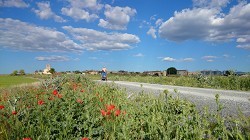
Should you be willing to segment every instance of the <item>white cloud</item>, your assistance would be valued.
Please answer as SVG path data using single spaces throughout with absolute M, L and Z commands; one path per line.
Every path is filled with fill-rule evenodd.
M 130 20 L 130 18 L 136 14 L 136 10 L 129 7 L 117 7 L 119 6 L 113 7 L 109 5 L 105 5 L 105 10 L 104 14 L 106 18 L 107 19 L 100 19 L 99 22 L 98 26 L 109 29 L 116 30 L 126 30 L 127 26 Z
M 208 62 L 212 62 L 219 57 L 215 56 L 212 56 L 211 55 L 207 56 L 204 56 L 201 58 Z
M 135 54 L 134 57 L 141 57 L 145 56 L 141 53 L 137 53 L 139 54 Z
M 228 14 L 222 13 L 220 9 L 212 7 L 214 6 L 206 7 L 189 9 L 185 9 L 179 12 L 175 12 L 174 16 L 169 19 L 162 24 L 159 28 L 159 33 L 160 37 L 170 40 L 175 41 L 196 40 L 196 39 L 208 41 L 230 41 L 235 40 L 239 38 L 250 38 L 250 26 L 249 22 L 250 18 L 250 4 L 245 2 L 240 2 L 239 4 L 231 8 Z M 221 3 L 218 1 L 218 5 L 223 6 L 228 2 L 226 0 Z M 239 48 L 245 48 L 244 46 Z M 199 1 L 202 3 L 203 1 Z M 243 45 L 246 46 L 246 44 Z
M 240 48 L 250 50 L 250 44 L 246 44 L 242 45 L 238 45 L 235 47 Z
M 213 59 L 217 58 L 217 56 L 203 56 L 202 59 Z
M 220 9 L 221 7 L 225 7 L 228 3 L 229 5 L 229 0 L 193 0 L 193 5 L 196 7 L 200 7 L 215 8 Z
M 195 60 L 192 58 L 185 58 L 182 60 L 181 61 L 187 62 L 191 62 Z
M 61 56 L 53 55 L 51 56 L 40 56 L 35 58 L 36 60 L 41 61 L 68 61 L 71 59 L 66 56 Z
M 52 18 L 57 22 L 66 22 L 66 20 L 65 20 L 61 17 L 57 15 L 53 12 L 52 11 L 50 7 L 50 2 L 37 2 L 38 9 L 33 9 L 33 10 L 36 14 L 38 16 L 42 19 L 47 19 Z
M 178 61 L 175 59 L 170 57 L 166 57 L 161 60 L 163 61 L 167 61 L 171 62 Z
M 157 19 L 157 21 L 155 23 L 156 27 L 158 27 L 163 23 L 163 19 Z
M 195 60 L 196 59 L 191 58 L 177 59 L 170 57 L 159 57 L 157 58 L 162 59 L 162 61 L 176 62 L 191 62 Z
M 122 50 L 132 48 L 131 44 L 135 44 L 140 42 L 140 39 L 136 35 L 124 33 L 125 34 L 117 33 L 109 33 L 97 31 L 92 29 L 82 28 L 74 28 L 70 26 L 64 26 L 63 29 L 67 30 L 74 38 L 75 39 L 82 43 L 82 45 L 85 49 L 90 50 Z
M 53 52 L 82 52 L 83 48 L 67 37 L 64 33 L 57 31 L 53 29 L 37 26 L 30 24 L 21 21 L 8 18 L 6 19 L 0 18 L 0 46 L 1 46 L 5 48 L 9 48 L 14 50 L 31 51 Z
M 68 0 L 69 4 L 69 6 L 67 7 L 63 7 L 61 10 L 62 14 L 67 15 L 65 16 L 70 16 L 72 18 L 76 20 L 86 20 L 87 22 L 92 21 L 99 18 L 97 14 L 95 14 L 95 11 L 98 11 L 102 9 L 103 5 L 96 2 L 98 1 L 95 0 Z
M 14 7 L 21 8 L 25 8 L 29 7 L 29 4 L 26 3 L 22 0 L 1 0 L 0 3 L 0 7 Z
M 152 36 L 152 38 L 156 39 L 157 38 L 156 35 L 156 30 L 151 26 L 147 33 L 147 34 Z

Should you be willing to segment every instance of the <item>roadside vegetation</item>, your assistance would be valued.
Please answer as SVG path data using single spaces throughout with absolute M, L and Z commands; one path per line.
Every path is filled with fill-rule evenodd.
M 221 89 L 232 90 L 236 90 L 249 91 L 250 89 L 250 75 L 244 76 L 229 75 L 227 76 L 205 76 L 201 75 L 181 76 L 172 75 L 170 76 L 153 76 L 130 74 L 123 74 L 125 75 L 119 74 L 108 74 L 108 80 L 121 81 L 142 82 L 146 83 L 159 84 L 169 85 L 184 86 L 193 87 L 210 88 Z M 100 79 L 100 75 L 88 75 L 88 77 L 92 79 L 98 80 Z
M 202 139 L 206 140 L 215 139 L 250 139 L 250 118 L 245 116 L 240 116 L 236 118 L 224 118 L 220 115 L 222 108 L 219 102 L 219 96 L 215 97 L 218 107 L 217 112 L 213 114 L 205 110 L 201 113 L 197 111 L 195 105 L 185 100 L 174 98 L 169 94 L 167 89 L 157 97 L 142 93 L 129 95 L 124 91 L 119 89 L 114 85 L 102 84 L 98 84 L 81 75 L 64 75 L 45 80 L 41 85 L 36 87 L 30 86 L 16 88 L 0 89 L 0 139 L 12 140 L 13 139 L 27 139 L 31 140 L 41 139 L 46 140 L 63 139 L 72 140 L 105 139 L 109 140 L 116 139 Z

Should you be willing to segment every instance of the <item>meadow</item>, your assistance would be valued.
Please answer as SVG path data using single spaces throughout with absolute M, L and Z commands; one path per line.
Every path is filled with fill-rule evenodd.
M 226 76 L 205 76 L 201 75 L 183 76 L 159 76 L 161 77 L 155 76 L 151 76 L 127 74 L 126 75 L 118 74 L 108 74 L 108 80 L 120 81 L 124 81 L 139 82 L 157 84 L 169 85 L 184 86 L 190 87 L 211 88 L 218 89 L 233 90 L 250 91 L 250 75 L 246 76 L 238 76 L 234 75 Z M 91 79 L 96 79 L 94 80 L 100 79 L 100 75 L 86 75 Z
M 0 89 L 0 139 L 13 140 L 34 140 L 38 139 L 45 140 L 65 139 L 70 140 L 99 140 L 108 139 L 106 140 L 121 139 L 127 140 L 134 139 L 141 139 L 145 140 L 154 139 L 202 139 L 206 140 L 217 139 L 250 139 L 250 118 L 242 115 L 236 118 L 227 117 L 225 118 L 220 115 L 222 107 L 219 101 L 219 96 L 215 97 L 218 107 L 217 112 L 213 114 L 209 112 L 204 107 L 204 112 L 198 112 L 194 104 L 178 98 L 174 98 L 169 94 L 167 88 L 163 93 L 158 96 L 153 96 L 141 93 L 131 96 L 127 95 L 126 91 L 119 89 L 114 85 L 98 84 L 81 75 L 64 75 L 45 80 L 40 86 L 31 86 L 7 88 Z
M 23 84 L 27 84 L 31 83 L 36 82 L 39 80 L 30 77 L 24 76 L 16 76 L 4 75 L 0 75 L 0 88 L 13 86 Z

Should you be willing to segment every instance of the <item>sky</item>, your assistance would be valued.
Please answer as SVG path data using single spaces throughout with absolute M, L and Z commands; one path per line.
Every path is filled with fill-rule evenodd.
M 122 70 L 138 72 L 157 70 L 163 71 L 170 67 L 174 67 L 179 70 L 197 71 L 204 70 L 229 70 L 250 72 L 250 2 L 245 0 L 131 0 L 52 0 L 48 1 L 30 0 L 0 0 L 0 74 L 8 74 L 16 70 L 24 69 L 26 73 L 32 73 L 37 70 L 43 70 L 48 63 L 57 71 L 94 70 L 100 70 L 104 67 L 111 71 L 117 71 Z

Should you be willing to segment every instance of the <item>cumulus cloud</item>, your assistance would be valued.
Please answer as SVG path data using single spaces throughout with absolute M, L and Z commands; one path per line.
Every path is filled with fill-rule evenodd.
M 237 5 L 233 6 L 230 10 L 228 14 L 223 14 L 219 8 L 213 8 L 213 6 L 193 8 L 194 9 L 185 9 L 179 12 L 175 12 L 174 16 L 169 19 L 162 24 L 159 28 L 159 33 L 160 37 L 170 40 L 175 41 L 195 40 L 216 41 L 231 41 L 240 38 L 249 38 L 250 34 L 250 26 L 249 22 L 250 18 L 250 4 L 246 2 L 241 2 Z M 228 2 L 224 0 L 220 3 L 221 2 L 217 1 L 221 7 Z M 238 47 L 241 48 L 248 48 L 243 46 L 247 46 L 248 43 Z M 196 0 L 202 3 L 202 0 Z M 240 39 L 238 43 L 243 40 Z
M 100 11 L 98 10 L 102 9 L 103 5 L 96 2 L 98 1 L 95 0 L 68 0 L 69 4 L 69 6 L 67 7 L 63 7 L 61 10 L 62 14 L 67 15 L 65 16 L 70 16 L 72 18 L 76 20 L 86 20 L 87 22 L 92 21 L 98 18 L 99 18 L 97 14 L 95 14 L 95 11 Z
M 21 8 L 25 8 L 29 7 L 29 4 L 26 3 L 22 0 L 1 0 L 0 3 L 0 7 L 14 7 Z
M 170 57 L 166 57 L 161 60 L 163 61 L 167 61 L 171 62 L 178 61 L 175 59 Z
M 85 49 L 90 50 L 122 50 L 132 48 L 131 44 L 135 44 L 140 42 L 140 39 L 136 35 L 124 33 L 125 34 L 119 33 L 113 33 L 101 32 L 96 30 L 84 28 L 74 28 L 70 26 L 64 26 L 63 29 L 67 30 L 74 38 L 75 39 L 82 43 L 82 45 Z
M 129 22 L 131 17 L 132 17 L 136 14 L 136 10 L 129 7 L 118 7 L 120 6 L 113 7 L 109 5 L 105 5 L 105 10 L 104 14 L 106 18 L 107 19 L 100 19 L 99 22 L 98 26 L 108 29 L 117 30 L 126 30 L 127 26 L 127 25 Z
M 35 58 L 36 60 L 41 61 L 68 61 L 71 59 L 66 56 L 62 56 L 54 55 L 51 56 L 40 56 Z
M 217 56 L 213 56 L 209 55 L 210 56 L 204 56 L 201 58 L 208 62 L 212 62 L 217 58 L 219 58 Z
M 66 20 L 65 20 L 61 17 L 57 15 L 53 12 L 52 11 L 50 7 L 50 2 L 37 2 L 38 9 L 33 9 L 33 10 L 36 14 L 38 16 L 42 19 L 47 19 L 52 18 L 57 22 L 66 22 Z
M 137 53 L 139 54 L 135 54 L 134 57 L 141 57 L 145 56 L 141 53 Z
M 69 39 L 64 33 L 57 31 L 53 29 L 37 26 L 30 24 L 21 21 L 8 18 L 6 19 L 0 18 L 0 46 L 4 47 L 5 48 L 9 48 L 14 50 L 31 51 L 53 52 L 82 52 L 82 47 L 77 44 L 72 40 Z
M 156 35 L 156 29 L 153 29 L 155 28 L 151 26 L 147 33 L 148 35 L 152 36 L 152 38 L 156 39 L 157 38 Z

